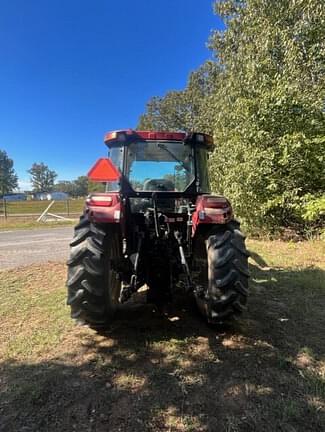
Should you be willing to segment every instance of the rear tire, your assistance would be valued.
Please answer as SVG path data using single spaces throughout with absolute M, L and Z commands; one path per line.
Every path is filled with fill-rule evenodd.
M 239 223 L 233 221 L 224 226 L 216 226 L 205 236 L 200 240 L 201 247 L 197 246 L 197 252 L 194 248 L 194 265 L 201 270 L 198 282 L 200 288 L 195 295 L 196 301 L 200 311 L 207 319 L 211 323 L 222 323 L 232 318 L 238 317 L 246 308 L 248 292 L 248 280 L 249 276 L 248 263 L 249 254 L 245 246 L 245 237 L 241 232 L 239 228 Z
M 68 293 L 67 302 L 71 309 L 71 317 L 80 324 L 85 324 L 97 329 L 106 327 L 113 320 L 118 307 L 118 301 L 121 288 L 121 284 L 118 278 L 118 274 L 112 270 L 111 264 L 112 260 L 120 256 L 120 245 L 118 232 L 111 226 L 96 224 L 90 221 L 86 212 L 80 219 L 79 223 L 75 228 L 74 238 L 70 244 L 71 248 L 69 260 L 67 262 L 68 267 L 67 286 Z

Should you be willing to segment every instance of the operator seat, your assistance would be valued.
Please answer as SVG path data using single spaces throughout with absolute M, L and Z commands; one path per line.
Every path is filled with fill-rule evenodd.
M 173 182 L 171 180 L 165 179 L 161 178 L 163 179 L 150 179 L 145 181 L 144 183 L 143 190 L 146 191 L 163 191 L 161 192 L 168 191 L 173 191 L 175 190 L 175 186 Z
M 143 187 L 144 191 L 161 192 L 166 192 L 171 191 L 172 193 L 175 189 L 175 185 L 171 180 L 165 179 L 150 179 L 145 181 Z M 162 198 L 160 197 L 157 201 L 158 208 L 163 211 L 170 211 L 170 212 L 174 211 L 175 204 L 174 199 L 167 198 Z

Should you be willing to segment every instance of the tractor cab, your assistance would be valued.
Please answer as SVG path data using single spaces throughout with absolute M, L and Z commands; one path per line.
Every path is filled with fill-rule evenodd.
M 204 134 L 194 134 L 140 131 L 127 130 L 107 133 L 105 137 L 105 143 L 108 147 L 109 151 L 108 155 L 111 161 L 120 173 L 120 177 L 113 182 L 108 183 L 108 191 L 118 191 L 129 196 L 143 197 L 150 196 L 152 192 L 163 193 L 175 197 L 181 195 L 194 195 L 210 192 L 207 170 L 207 152 L 213 148 L 211 137 Z

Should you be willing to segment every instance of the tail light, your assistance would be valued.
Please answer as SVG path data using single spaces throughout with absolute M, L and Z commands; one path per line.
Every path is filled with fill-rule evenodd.
M 88 209 L 91 220 L 102 223 L 119 223 L 123 217 L 122 208 L 122 204 L 120 198 L 119 193 L 115 192 L 110 192 L 104 193 L 97 193 L 89 196 L 86 202 L 86 208 Z
M 219 209 L 225 209 L 231 206 L 229 202 L 226 198 L 222 197 L 204 197 L 204 201 L 203 204 L 204 208 Z
M 108 195 L 94 195 L 87 198 L 87 205 L 92 206 L 98 206 L 107 207 L 111 207 L 113 203 L 113 197 Z
M 232 208 L 230 203 L 225 197 L 219 196 L 205 195 L 201 195 L 198 199 L 196 203 L 196 216 L 200 222 L 207 223 L 227 223 L 231 219 L 232 215 Z

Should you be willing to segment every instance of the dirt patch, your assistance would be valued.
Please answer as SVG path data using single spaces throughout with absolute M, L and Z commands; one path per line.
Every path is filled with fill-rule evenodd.
M 324 313 L 325 289 L 323 283 L 324 272 L 322 267 L 305 267 L 302 263 L 311 259 L 301 259 L 301 251 L 292 252 L 281 245 L 288 255 L 297 253 L 298 266 L 294 267 L 294 256 L 290 258 L 290 265 L 276 261 L 270 264 L 267 252 L 261 256 L 269 268 L 267 272 L 252 262 L 252 290 L 249 309 L 241 321 L 222 328 L 208 327 L 190 303 L 183 298 L 178 298 L 172 316 L 163 316 L 146 309 L 144 317 L 139 310 L 130 319 L 117 321 L 107 333 L 99 334 L 86 328 L 73 326 L 65 302 L 65 269 L 63 265 L 37 266 L 13 272 L 1 272 L 0 289 L 6 293 L 6 301 L 1 303 L 0 310 L 2 314 L 1 332 L 7 336 L 1 340 L 0 389 L 0 431 L 97 431 L 234 431 L 325 431 L 325 368 Z M 251 245 L 260 256 L 266 246 L 253 241 Z M 178 320 L 168 319 L 177 315 Z

